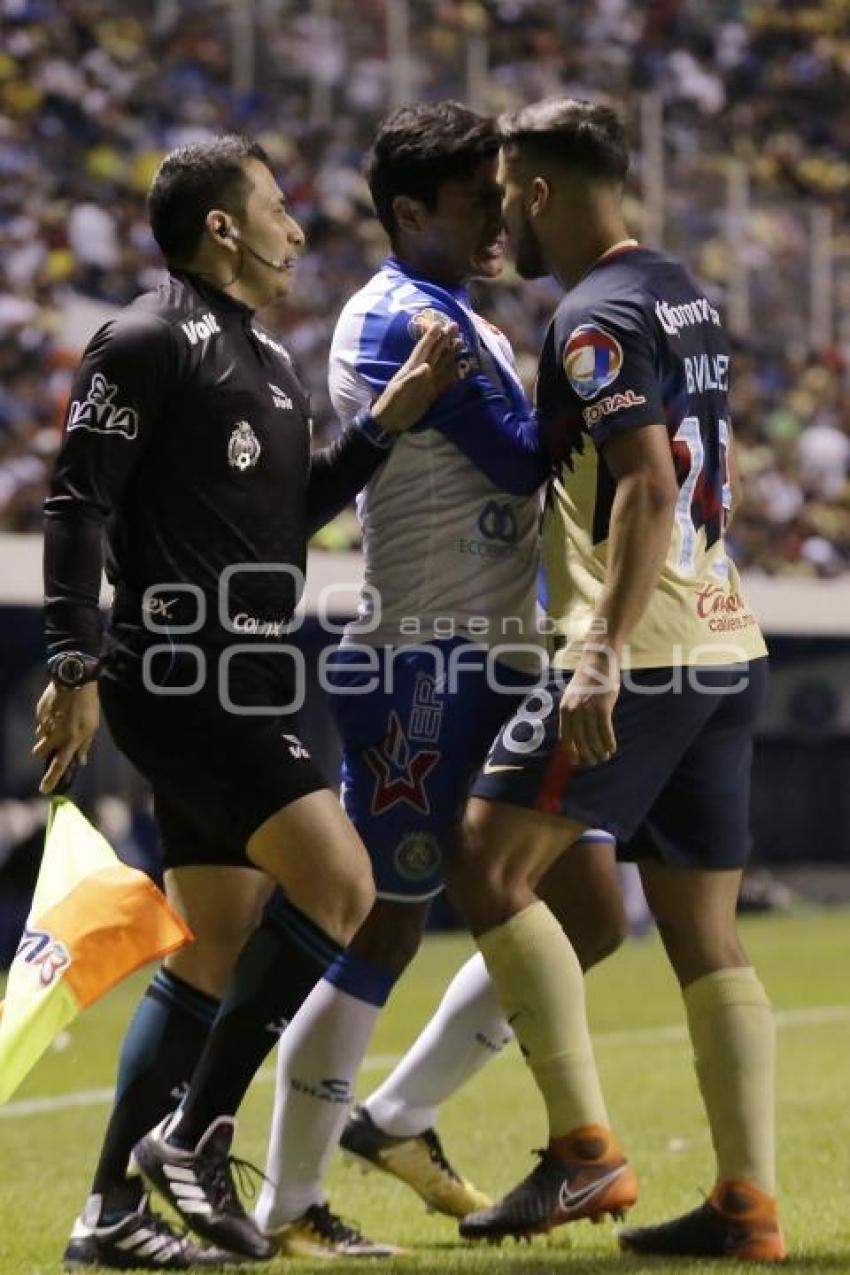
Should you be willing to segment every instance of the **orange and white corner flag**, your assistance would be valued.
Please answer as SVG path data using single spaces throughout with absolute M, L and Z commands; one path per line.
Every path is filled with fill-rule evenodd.
M 104 838 L 67 798 L 57 797 L 51 802 L 42 861 L 28 919 L 9 973 L 0 1020 L 0 1103 L 7 1101 L 59 1031 L 81 1011 L 138 968 L 177 949 L 193 939 L 192 932 L 147 875 L 122 863 Z

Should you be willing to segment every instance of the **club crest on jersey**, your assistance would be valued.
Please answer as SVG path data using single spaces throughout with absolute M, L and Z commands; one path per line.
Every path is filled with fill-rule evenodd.
M 444 313 L 432 307 L 427 307 L 417 311 L 408 322 L 408 333 L 413 340 L 417 341 L 423 337 L 434 324 L 444 328 L 450 323 L 449 317 Z
M 591 400 L 604 388 L 613 382 L 619 374 L 623 363 L 622 347 L 614 337 L 602 328 L 592 324 L 587 324 L 576 327 L 567 340 L 563 355 L 563 367 L 571 386 L 582 399 Z
M 256 465 L 261 453 L 261 444 L 249 422 L 243 420 L 237 422 L 230 436 L 227 449 L 227 457 L 229 466 L 243 473 Z
M 122 437 L 128 440 L 134 440 L 138 433 L 138 414 L 134 409 L 116 404 L 115 399 L 118 392 L 118 386 L 107 381 L 103 374 L 95 372 L 85 398 L 71 402 L 67 426 L 68 431 L 82 428 L 91 432 Z

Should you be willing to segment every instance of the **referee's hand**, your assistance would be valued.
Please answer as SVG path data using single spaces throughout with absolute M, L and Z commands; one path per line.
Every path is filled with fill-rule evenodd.
M 436 398 L 458 380 L 457 350 L 458 328 L 453 324 L 443 325 L 434 323 L 418 342 L 407 360 L 389 382 L 371 408 L 371 414 L 384 432 L 394 434 L 403 432 L 412 426 L 429 410 Z
M 64 689 L 51 681 L 39 699 L 36 710 L 36 742 L 31 754 L 48 762 L 46 771 L 39 786 L 39 791 L 46 795 L 54 790 L 71 763 L 76 759 L 81 765 L 86 763 L 90 746 L 99 725 L 100 715 L 97 683 L 93 681 L 74 689 Z

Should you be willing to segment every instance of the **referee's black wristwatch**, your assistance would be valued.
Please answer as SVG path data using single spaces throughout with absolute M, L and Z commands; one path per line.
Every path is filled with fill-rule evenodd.
M 64 689 L 75 689 L 96 679 L 100 670 L 100 659 L 74 651 L 59 653 L 49 658 L 47 663 L 50 674 L 55 683 Z

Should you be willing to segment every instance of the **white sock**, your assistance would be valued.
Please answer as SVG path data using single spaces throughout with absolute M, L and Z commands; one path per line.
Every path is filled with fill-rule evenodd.
M 364 1103 L 371 1117 L 380 1128 L 397 1136 L 415 1135 L 436 1125 L 437 1108 L 505 1047 L 513 1035 L 502 1011 L 481 953 L 469 959 L 450 983 L 436 1012 L 413 1045 L 387 1079 Z
M 272 1231 L 301 1216 L 310 1205 L 324 1202 L 322 1180 L 350 1110 L 354 1084 L 381 1007 L 360 999 L 321 978 L 286 1029 L 278 1047 L 274 1111 L 265 1174 L 270 1181 L 264 1183 L 254 1215 L 261 1230 Z

